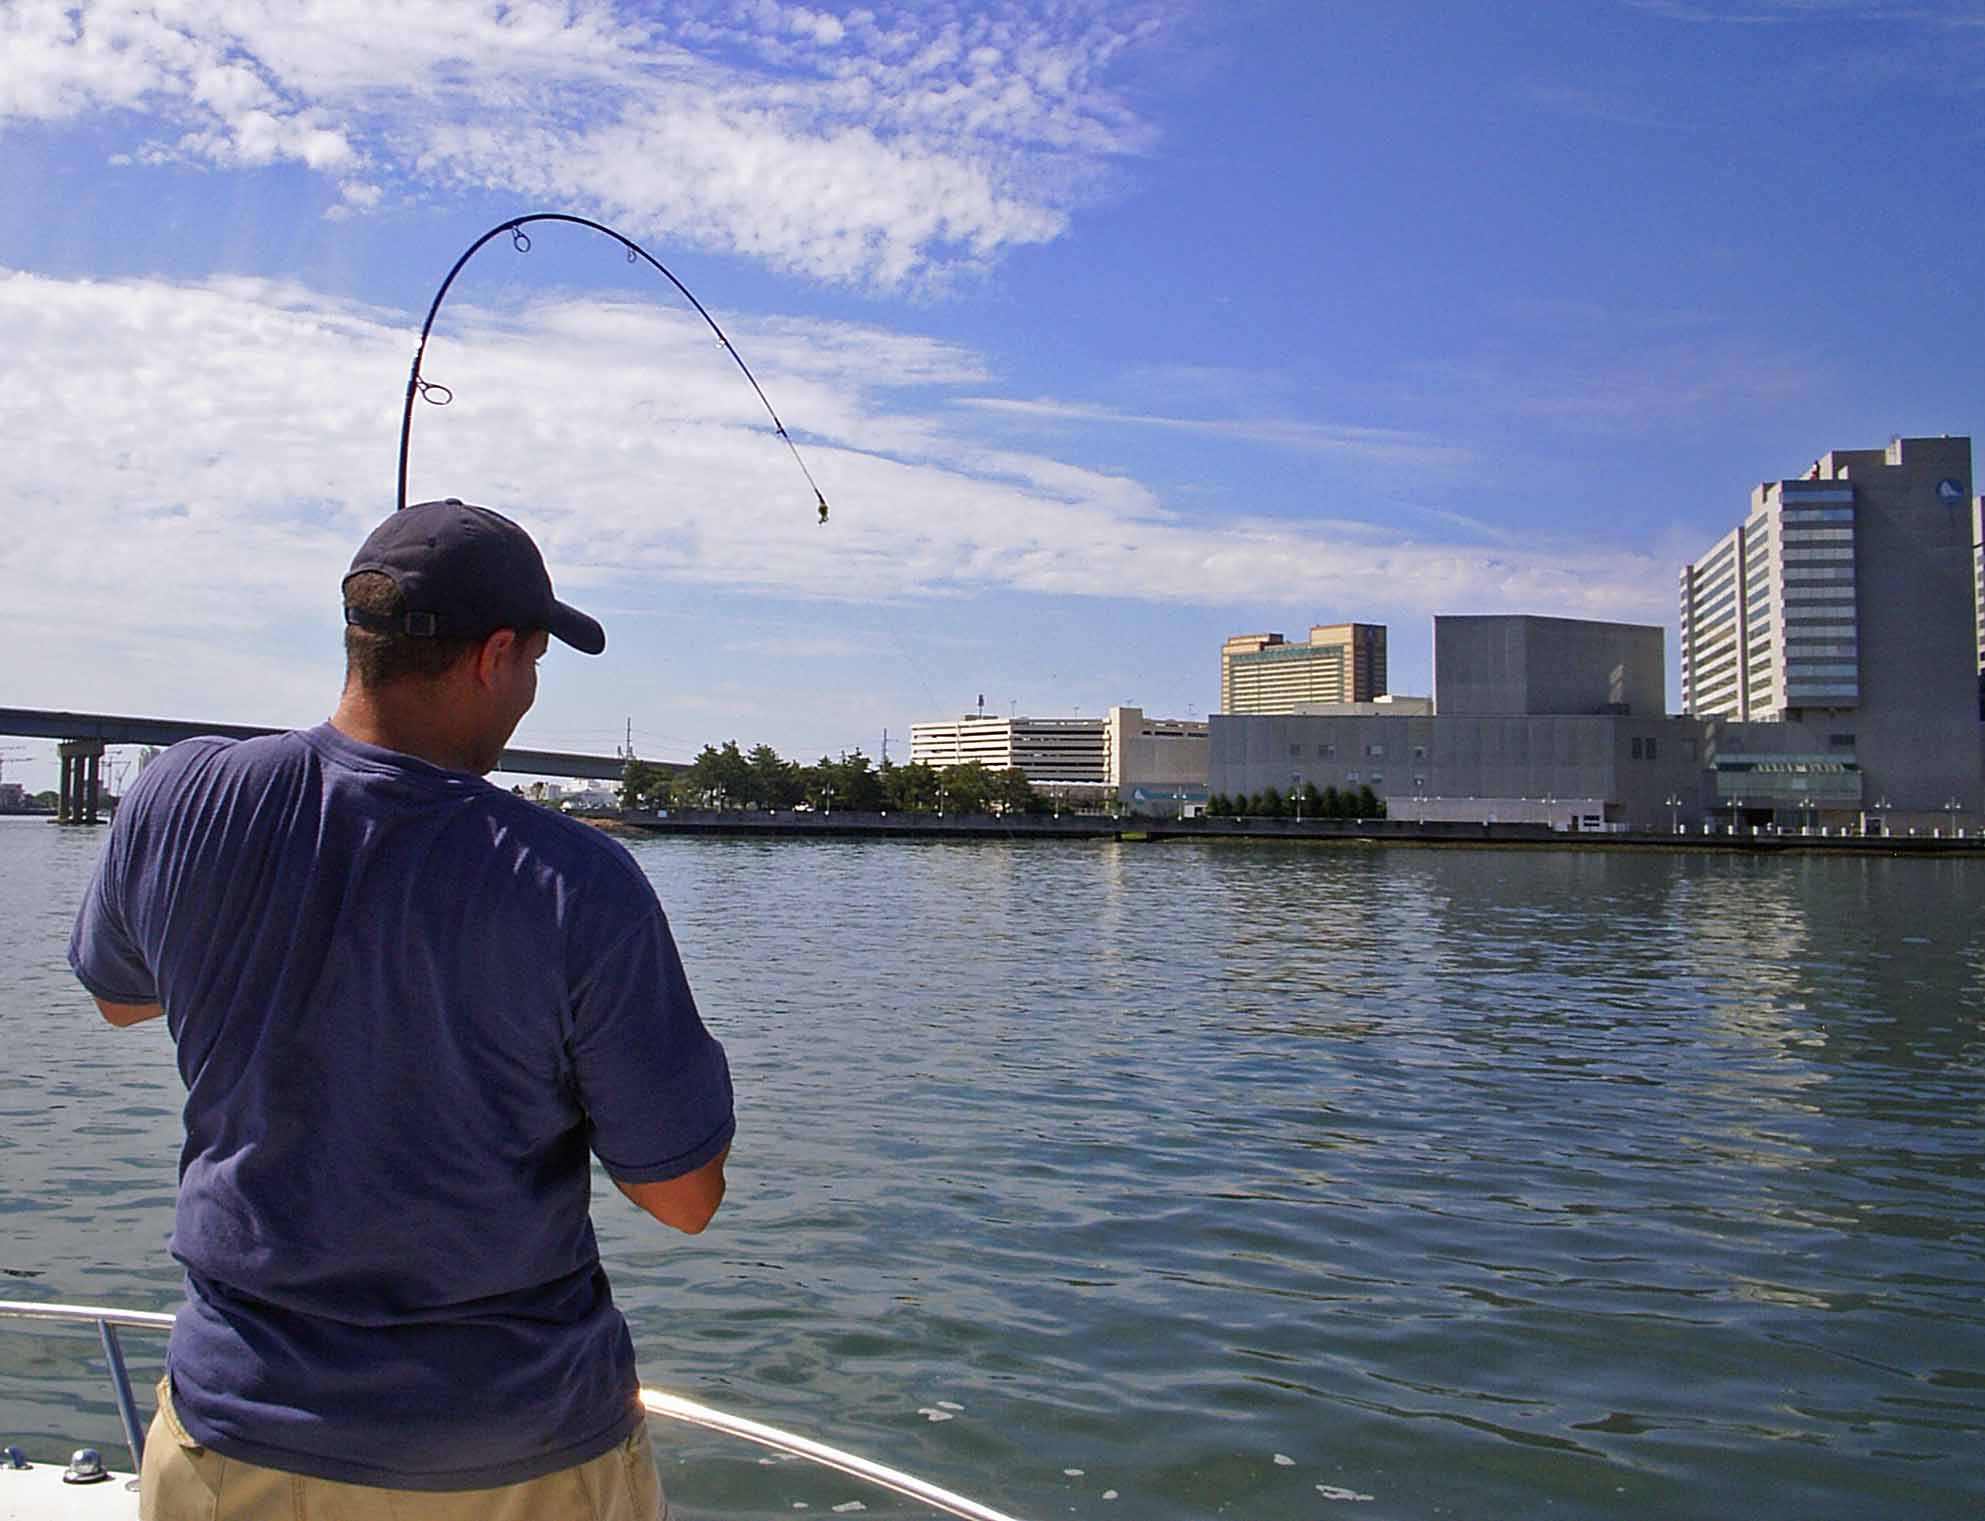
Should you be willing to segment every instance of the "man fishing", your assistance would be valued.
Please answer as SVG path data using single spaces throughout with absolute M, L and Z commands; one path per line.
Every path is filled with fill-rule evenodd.
M 632 1338 L 611 1297 L 589 1217 L 590 1156 L 597 1156 L 622 1193 L 665 1225 L 698 1233 L 721 1204 L 734 1121 L 726 1056 L 701 1022 L 664 915 L 645 876 L 617 842 L 484 781 L 536 695 L 538 662 L 553 637 L 589 655 L 605 648 L 600 624 L 555 598 L 541 556 L 525 531 L 497 513 L 449 499 L 395 512 L 362 545 L 344 581 L 347 675 L 336 713 L 317 728 L 239 742 L 198 738 L 170 748 L 145 771 L 121 807 L 75 926 L 70 962 L 108 1021 L 124 1027 L 164 1014 L 188 1094 L 172 1242 L 188 1282 L 141 1470 L 145 1521 L 354 1521 L 413 1516 L 505 1521 L 655 1521 L 665 1509 L 638 1398 Z

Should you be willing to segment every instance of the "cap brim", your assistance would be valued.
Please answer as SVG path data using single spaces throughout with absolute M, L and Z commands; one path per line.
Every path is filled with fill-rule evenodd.
M 606 644 L 606 637 L 602 627 L 595 619 L 562 602 L 554 601 L 549 632 L 561 641 L 585 654 L 597 655 L 603 652 Z

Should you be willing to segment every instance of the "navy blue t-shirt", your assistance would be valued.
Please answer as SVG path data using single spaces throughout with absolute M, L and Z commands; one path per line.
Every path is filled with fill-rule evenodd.
M 176 1405 L 190 1434 L 225 1455 L 290 1471 L 368 1485 L 446 1490 L 514 1483 L 592 1458 L 625 1438 L 639 1419 L 632 1340 L 608 1290 L 589 1217 L 589 1149 L 616 1179 L 637 1183 L 678 1177 L 716 1158 L 733 1135 L 731 1087 L 723 1049 L 702 1025 L 659 902 L 631 856 L 607 836 L 469 776 L 355 741 L 329 726 L 243 742 L 199 738 L 173 747 L 148 766 L 120 808 L 76 925 L 69 959 L 86 988 L 107 1002 L 162 1002 L 188 1096 L 172 1252 L 187 1267 L 188 1295 L 168 1348 Z

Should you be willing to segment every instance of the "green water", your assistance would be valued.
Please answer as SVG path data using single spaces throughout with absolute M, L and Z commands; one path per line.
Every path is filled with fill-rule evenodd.
M 666 840 L 635 847 L 669 907 L 700 1002 L 732 1053 L 741 1107 L 730 1202 L 706 1236 L 680 1239 L 602 1197 L 602 1247 L 652 1382 L 903 1466 L 1022 1517 L 1977 1517 L 1985 1499 L 1985 863 L 1163 844 Z M 62 962 L 71 910 L 101 835 L 0 820 L 0 1270 L 0 1293 L 171 1309 L 178 1279 L 167 1257 L 179 1091 L 162 1028 L 111 1031 L 87 1011 Z M 881 1492 L 710 1436 L 666 1431 L 660 1454 L 677 1516 L 921 1513 Z M 43 1456 L 118 1437 L 91 1337 L 0 1335 L 0 1436 Z M 157 1351 L 132 1340 L 141 1379 Z

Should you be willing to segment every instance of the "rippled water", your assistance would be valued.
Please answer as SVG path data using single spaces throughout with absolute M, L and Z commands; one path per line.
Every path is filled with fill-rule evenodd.
M 1026 1517 L 1977 1517 L 1985 1495 L 1985 862 L 1163 844 L 646 840 L 634 847 L 667 902 L 705 1013 L 731 1050 L 742 1105 L 729 1204 L 706 1236 L 686 1241 L 603 1198 L 601 1241 L 652 1383 L 856 1448 Z M 166 1257 L 179 1096 L 163 1031 L 99 1025 L 62 964 L 70 913 L 101 835 L 0 820 L 0 1013 L 8 1056 L 0 1087 L 0 1266 L 6 1293 L 172 1308 L 178 1281 Z M 862 1504 L 875 1515 L 916 1513 L 882 1493 L 694 1433 L 668 1435 L 663 1471 L 680 1515 L 729 1519 Z M 48 1456 L 74 1436 L 117 1441 L 89 1338 L 0 1336 L 0 1432 Z

